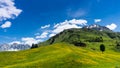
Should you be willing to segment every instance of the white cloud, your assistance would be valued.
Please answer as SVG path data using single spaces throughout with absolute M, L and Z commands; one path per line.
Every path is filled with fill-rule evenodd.
M 112 23 L 112 24 L 105 26 L 111 30 L 115 30 L 117 27 L 118 26 L 114 23 Z
M 9 19 L 13 19 L 19 15 L 22 11 L 21 9 L 17 9 L 15 6 L 14 0 L 0 0 L 0 21 Z
M 36 38 L 35 36 L 36 39 L 40 39 L 44 41 L 46 40 L 46 38 L 52 37 L 66 29 L 77 28 L 82 28 L 82 26 L 87 24 L 87 20 L 81 19 L 74 19 L 70 20 L 66 20 L 63 22 L 58 23 L 56 24 L 51 28 L 49 30 L 45 30 L 41 35 L 36 35 L 35 33 Z M 39 34 L 38 32 L 37 34 Z M 49 25 L 49 27 L 50 27 L 50 26 Z
M 52 37 L 56 35 L 57 34 L 50 34 L 49 37 Z
M 43 26 L 41 26 L 41 29 L 49 28 L 50 26 L 50 24 Z
M 56 34 L 66 29 L 75 28 L 81 28 L 82 26 L 87 24 L 87 21 L 82 19 L 76 20 L 77 19 L 74 19 L 70 20 L 69 21 L 67 20 L 63 22 L 59 23 L 55 25 L 54 26 L 54 30 L 52 32 Z
M 67 21 L 72 24 L 85 25 L 87 24 L 87 21 L 82 19 L 76 20 L 77 19 L 74 19 Z
M 11 45 L 15 43 L 16 44 L 21 44 L 21 42 L 19 41 L 15 41 L 8 43 Z
M 96 23 L 101 22 L 101 19 L 94 19 L 95 24 Z
M 2 29 L 7 28 L 11 27 L 11 23 L 12 22 L 8 21 L 1 25 L 1 28 L 4 28 Z
M 81 26 L 78 26 L 74 24 L 64 23 L 66 24 L 60 25 L 52 31 L 54 32 L 52 33 L 56 33 L 56 34 L 61 32 L 66 29 L 75 28 L 81 28 Z
M 40 36 L 36 36 L 37 39 L 42 38 L 46 38 L 48 34 L 48 32 L 43 32 Z
M 32 45 L 33 43 L 36 44 L 42 41 L 43 40 L 38 39 L 38 40 L 31 37 L 25 37 L 27 38 L 23 38 L 21 39 L 23 44 L 27 44 Z

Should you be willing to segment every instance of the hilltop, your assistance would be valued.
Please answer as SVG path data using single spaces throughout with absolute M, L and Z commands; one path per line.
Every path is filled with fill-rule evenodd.
M 106 27 L 95 24 L 94 25 L 86 26 L 85 26 L 82 28 L 74 28 L 65 30 L 62 32 L 52 37 L 46 41 L 42 43 L 39 44 L 44 45 L 48 45 L 60 42 L 64 42 L 71 43 L 75 41 L 78 42 L 85 42 L 92 43 L 92 41 L 94 42 L 97 41 L 95 42 L 100 42 L 100 40 L 96 41 L 97 37 L 98 39 L 101 38 L 102 38 L 103 41 L 101 42 L 114 41 L 115 44 L 115 42 L 120 40 L 120 33 L 119 32 L 115 32 L 111 30 Z
M 90 27 L 84 27 L 80 29 L 68 29 L 52 37 L 46 41 L 42 43 L 40 43 L 38 48 L 34 48 L 32 49 L 15 52 L 1 52 L 0 55 L 0 60 L 3 62 L 0 62 L 0 67 L 5 68 L 119 68 L 120 66 L 120 45 L 116 43 L 120 41 L 120 33 L 116 32 L 114 32 L 103 26 L 99 26 L 99 31 L 97 27 L 88 28 Z M 106 49 L 104 53 L 103 54 L 100 50 L 100 45 L 103 44 L 104 44 Z M 84 47 L 83 45 L 84 43 L 85 45 Z M 102 27 L 102 31 L 101 29 Z M 82 43 L 82 46 L 81 44 Z

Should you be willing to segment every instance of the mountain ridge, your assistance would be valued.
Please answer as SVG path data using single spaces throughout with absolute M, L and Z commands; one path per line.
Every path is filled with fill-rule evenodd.
M 113 31 L 108 28 L 107 27 L 96 24 L 91 24 L 93 25 L 84 26 L 83 28 L 93 29 L 101 31 L 108 31 L 112 32 Z
M 104 26 L 100 26 L 100 25 L 95 24 L 93 25 L 85 26 L 82 28 L 75 28 L 67 29 L 57 34 L 46 41 L 42 43 L 39 44 L 44 45 L 48 45 L 59 42 L 66 42 L 70 43 L 74 40 L 72 39 L 77 39 L 82 42 L 87 42 L 85 41 L 89 42 L 87 40 L 93 39 L 97 37 L 102 37 L 104 41 L 109 40 L 120 40 L 120 33 L 119 32 L 115 32 Z

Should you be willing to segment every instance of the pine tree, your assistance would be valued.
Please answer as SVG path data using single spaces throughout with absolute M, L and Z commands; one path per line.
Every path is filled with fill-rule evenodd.
M 105 51 L 105 47 L 104 44 L 101 44 L 100 47 L 100 51 L 101 49 L 102 53 Z

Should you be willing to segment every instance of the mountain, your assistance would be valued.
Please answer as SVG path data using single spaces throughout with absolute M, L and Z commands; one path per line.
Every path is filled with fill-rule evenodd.
M 24 44 L 20 44 L 15 43 L 11 44 L 1 44 L 0 47 L 0 51 L 16 51 L 23 50 L 30 49 L 30 45 Z
M 113 41 L 111 40 L 116 41 L 118 40 L 119 42 L 120 38 L 120 33 L 119 32 L 115 32 L 104 26 L 102 26 L 94 24 L 95 25 L 86 26 L 82 28 L 76 29 L 78 28 L 74 28 L 65 30 L 62 32 L 52 37 L 46 41 L 42 43 L 39 44 L 44 45 L 48 45 L 56 43 L 63 42 L 72 43 L 73 41 L 80 42 L 85 42 L 96 41 L 97 43 L 96 39 L 102 38 L 103 40 L 103 42 L 110 40 Z
M 85 28 L 92 29 L 100 31 L 107 31 L 111 32 L 113 31 L 108 28 L 104 26 L 101 26 L 97 24 L 93 24 L 91 25 L 82 27 Z

